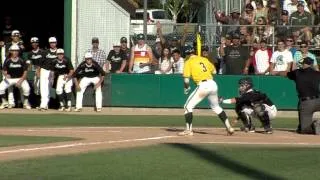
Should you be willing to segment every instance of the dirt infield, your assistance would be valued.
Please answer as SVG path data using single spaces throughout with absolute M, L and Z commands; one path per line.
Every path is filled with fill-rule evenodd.
M 41 136 L 61 136 L 82 138 L 84 140 L 69 142 L 64 142 L 45 144 L 30 145 L 0 148 L 0 160 L 3 161 L 8 160 L 29 158 L 59 155 L 65 155 L 74 154 L 107 149 L 126 148 L 164 143 L 208 143 L 231 144 L 249 144 L 303 146 L 320 146 L 320 140 L 318 136 L 308 135 L 299 135 L 287 130 L 276 130 L 273 134 L 269 135 L 258 133 L 246 133 L 237 131 L 234 136 L 227 136 L 226 131 L 220 128 L 203 128 L 195 129 L 195 134 L 191 137 L 183 137 L 177 136 L 177 132 L 182 130 L 182 128 L 152 127 L 69 127 L 64 128 L 0 128 L 0 135 L 18 135 Z

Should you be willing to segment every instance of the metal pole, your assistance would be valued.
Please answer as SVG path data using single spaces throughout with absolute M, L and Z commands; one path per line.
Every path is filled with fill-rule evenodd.
M 145 37 L 145 40 L 147 40 L 147 0 L 144 0 L 144 10 L 143 17 L 144 21 L 143 28 L 143 33 Z

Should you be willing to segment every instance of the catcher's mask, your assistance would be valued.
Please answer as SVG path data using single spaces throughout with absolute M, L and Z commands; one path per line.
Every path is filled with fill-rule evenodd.
M 238 88 L 240 95 L 241 95 L 245 93 L 249 90 L 252 89 L 253 86 L 252 79 L 248 77 L 240 79 L 238 83 L 239 85 L 239 90 Z

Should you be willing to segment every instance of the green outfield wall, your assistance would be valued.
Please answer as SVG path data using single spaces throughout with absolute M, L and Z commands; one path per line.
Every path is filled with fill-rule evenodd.
M 187 96 L 183 94 L 183 81 L 181 75 L 160 75 L 146 74 L 142 75 L 136 74 L 113 74 L 109 80 L 112 81 L 107 85 L 112 91 L 104 89 L 105 92 L 111 95 L 110 99 L 109 99 L 107 104 L 111 106 L 126 107 L 174 107 L 178 108 L 183 106 Z M 270 98 L 276 105 L 280 109 L 292 110 L 296 109 L 298 100 L 294 82 L 283 77 L 273 76 L 252 76 L 255 88 L 264 92 L 269 95 Z M 242 76 L 221 75 L 214 78 L 217 83 L 219 88 L 219 96 L 230 98 L 237 95 L 238 81 Z M 208 108 L 208 104 L 207 100 L 205 100 L 199 104 L 198 108 Z M 226 108 L 230 108 L 233 106 L 223 106 Z

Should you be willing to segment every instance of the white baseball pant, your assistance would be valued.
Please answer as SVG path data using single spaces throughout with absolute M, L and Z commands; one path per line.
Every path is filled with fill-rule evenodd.
M 63 89 L 65 93 L 71 93 L 72 89 L 71 90 L 73 83 L 72 79 L 68 79 L 68 81 L 64 80 L 64 77 L 67 75 L 59 75 L 57 80 L 56 91 L 57 95 L 61 95 L 63 93 Z
M 51 75 L 51 71 L 43 68 L 41 68 L 40 71 L 40 91 L 41 99 L 40 108 L 48 108 L 48 105 L 50 97 L 50 85 Z
M 5 94 L 5 90 L 17 84 L 17 82 L 21 79 L 19 78 L 15 78 L 11 79 L 3 79 L 1 83 L 0 84 L 0 95 L 1 95 Z M 21 84 L 20 90 L 21 88 L 24 96 L 29 96 L 30 94 L 30 87 L 27 81 L 25 79 Z
M 277 113 L 277 109 L 275 105 L 270 106 L 266 104 L 263 104 L 265 108 L 265 109 L 268 113 L 268 115 L 270 119 L 274 119 L 276 117 Z M 245 108 L 241 111 L 249 115 L 256 117 L 256 114 L 255 114 L 253 109 L 251 108 Z
M 99 77 L 87 78 L 89 77 L 85 77 L 81 79 L 79 85 L 81 89 L 81 90 L 77 92 L 76 103 L 76 108 L 78 109 L 82 108 L 83 95 L 87 87 L 91 84 L 92 84 L 96 85 L 100 80 L 100 78 Z M 101 86 L 95 90 L 95 91 L 96 108 L 102 108 L 102 93 Z
M 220 114 L 223 110 L 220 106 L 218 100 L 218 96 L 217 91 L 218 93 L 218 88 L 216 82 L 212 80 L 207 80 L 199 83 L 199 84 L 196 88 L 189 96 L 184 106 L 185 112 L 185 114 L 191 112 L 193 112 L 193 110 L 197 104 L 201 102 L 203 99 L 207 97 L 211 108 L 216 114 Z

